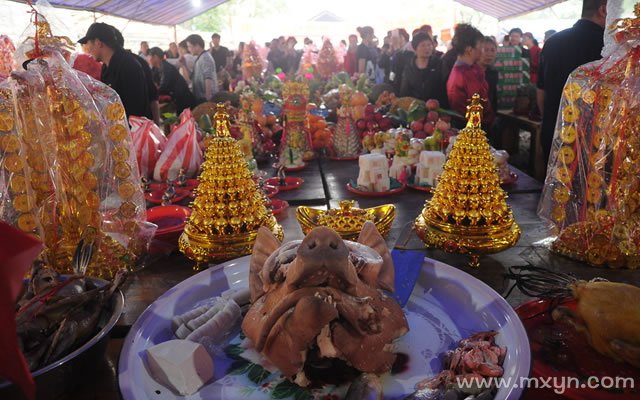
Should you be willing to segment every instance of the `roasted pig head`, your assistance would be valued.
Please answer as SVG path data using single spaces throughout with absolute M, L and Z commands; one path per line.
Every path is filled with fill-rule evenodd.
M 362 372 L 379 374 L 389 371 L 395 359 L 393 341 L 408 332 L 407 322 L 402 310 L 394 299 L 387 296 L 381 289 L 393 291 L 394 273 L 393 262 L 385 242 L 373 223 L 367 221 L 357 242 L 345 241 L 333 230 L 325 227 L 315 228 L 302 240 L 281 244 L 266 227 L 259 230 L 250 264 L 249 278 L 252 304 L 242 323 L 243 332 L 253 343 L 258 351 L 267 357 L 286 376 L 301 386 L 307 386 L 311 383 L 304 371 L 309 350 L 315 352 L 314 359 L 337 360 Z

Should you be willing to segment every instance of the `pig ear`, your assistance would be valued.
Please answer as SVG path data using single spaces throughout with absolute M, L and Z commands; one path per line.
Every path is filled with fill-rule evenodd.
M 249 283 L 251 295 L 251 301 L 253 302 L 259 298 L 264 293 L 263 289 L 263 285 L 260 274 L 265 263 L 268 257 L 280 247 L 281 243 L 267 227 L 260 227 L 258 231 L 251 258 L 250 263 Z
M 393 261 L 388 247 L 384 239 L 377 229 L 374 223 L 368 220 L 364 225 L 357 240 L 357 242 L 372 248 L 374 250 L 382 257 L 383 263 L 377 278 L 378 286 L 383 289 L 394 292 L 395 273 Z

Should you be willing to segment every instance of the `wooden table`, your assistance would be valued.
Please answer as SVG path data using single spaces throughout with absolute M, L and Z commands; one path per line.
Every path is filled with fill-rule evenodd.
M 541 185 L 522 171 L 517 171 L 519 178 L 517 185 L 505 188 L 509 194 L 508 202 L 522 231 L 522 236 L 516 246 L 501 253 L 482 257 L 480 268 L 475 269 L 468 267 L 468 257 L 459 255 L 448 254 L 438 250 L 425 250 L 421 241 L 414 233 L 407 244 L 407 248 L 425 251 L 425 255 L 461 269 L 486 283 L 499 293 L 505 295 L 512 283 L 502 277 L 509 266 L 530 264 L 548 267 L 553 270 L 573 273 L 580 278 L 589 279 L 600 276 L 617 281 L 640 284 L 640 271 L 612 270 L 589 268 L 579 263 L 551 253 L 543 246 L 536 243 L 548 236 L 548 232 L 536 214 Z M 125 310 L 111 336 L 105 357 L 98 362 L 94 371 L 89 372 L 64 399 L 75 400 L 103 400 L 120 399 L 117 380 L 117 363 L 124 339 L 130 327 L 149 304 L 173 286 L 195 273 L 192 263 L 177 252 L 169 255 L 150 257 L 145 268 L 133 274 L 123 288 L 126 299 Z M 319 181 L 323 185 L 323 197 L 320 202 L 316 194 L 306 196 L 304 187 L 287 195 L 291 202 L 296 201 L 295 193 L 300 195 L 299 199 L 307 198 L 309 205 L 317 207 L 335 206 L 340 199 L 353 199 L 358 201 L 360 207 L 369 207 L 387 203 L 395 203 L 397 215 L 387 240 L 390 246 L 394 245 L 402 231 L 417 217 L 430 194 L 409 189 L 392 196 L 381 198 L 362 197 L 346 191 L 345 184 L 357 175 L 357 161 L 341 161 L 319 160 L 306 171 L 288 175 L 309 178 L 309 188 L 316 192 Z M 295 218 L 295 207 L 290 207 L 277 217 L 285 232 L 285 240 L 302 238 L 303 234 Z M 515 306 L 531 299 L 516 290 L 506 299 L 511 305 Z
M 514 114 L 511 110 L 498 110 L 497 115 L 501 120 L 501 127 L 500 138 L 502 142 L 502 148 L 513 154 L 518 151 L 519 131 L 523 130 L 530 133 L 530 152 L 527 172 L 537 180 L 543 181 L 546 171 L 545 157 L 542 152 L 541 140 L 540 136 L 541 132 L 541 121 L 532 120 L 527 117 Z

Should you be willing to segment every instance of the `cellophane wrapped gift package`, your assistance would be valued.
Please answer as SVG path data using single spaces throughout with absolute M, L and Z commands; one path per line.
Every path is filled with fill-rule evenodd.
M 0 35 L 0 81 L 7 79 L 9 75 L 13 68 L 13 55 L 16 49 L 12 41 L 8 36 L 4 35 Z
M 167 142 L 167 138 L 157 125 L 152 121 L 144 117 L 130 116 L 129 121 L 131 128 L 131 133 L 137 161 L 141 177 L 149 179 L 153 177 L 154 170 L 157 162 L 164 149 Z
M 541 217 L 550 223 L 554 236 L 552 250 L 592 265 L 634 269 L 640 267 L 640 20 L 640 5 L 635 5 L 636 18 L 619 19 L 609 29 L 616 41 L 612 48 L 605 51 L 604 59 L 581 66 L 572 73 L 564 87 L 546 179 L 538 212 Z
M 199 145 L 198 140 L 197 125 L 189 109 L 185 109 L 180 116 L 180 122 L 173 129 L 170 135 L 163 151 L 155 165 L 153 176 L 155 181 L 172 181 L 176 179 L 182 170 L 187 177 L 191 178 L 196 177 L 203 160 L 203 152 Z
M 95 243 L 94 255 L 86 273 L 91 276 L 110 277 L 119 268 L 133 268 L 145 253 L 156 226 L 146 222 L 145 202 L 133 146 L 123 105 L 115 91 L 85 74 L 74 70 L 69 66 L 49 28 L 44 17 L 40 16 L 37 31 L 49 40 L 38 40 L 43 45 L 32 49 L 22 46 L 26 53 L 17 56 L 31 58 L 24 70 L 15 70 L 0 88 L 0 218 L 25 232 L 38 236 L 46 244 L 41 258 L 61 272 L 73 272 L 73 255 L 81 239 Z

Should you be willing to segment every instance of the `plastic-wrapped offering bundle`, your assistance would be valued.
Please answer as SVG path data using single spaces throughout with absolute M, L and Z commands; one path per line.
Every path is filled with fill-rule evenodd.
M 153 177 L 154 169 L 157 162 L 164 149 L 167 142 L 167 138 L 157 125 L 152 121 L 144 117 L 130 116 L 128 120 L 131 127 L 131 135 L 133 139 L 133 143 L 140 174 L 141 176 L 148 179 Z
M 203 161 L 203 153 L 199 146 L 198 141 L 197 124 L 189 109 L 185 109 L 181 114 L 179 124 L 173 129 L 171 134 L 164 145 L 162 152 L 157 159 L 153 171 L 153 176 L 154 180 L 159 181 L 176 180 L 182 170 L 188 178 L 196 177 Z
M 9 75 L 13 68 L 13 54 L 15 51 L 15 47 L 13 43 L 9 37 L 5 35 L 0 35 L 0 81 L 5 80 Z
M 14 71 L 0 89 L 0 218 L 40 237 L 46 245 L 42 259 L 61 272 L 71 272 L 73 256 L 80 239 L 95 243 L 94 257 L 86 272 L 90 276 L 109 277 L 118 269 L 125 267 L 131 268 L 146 249 L 156 226 L 145 221 L 145 202 L 124 108 L 116 92 L 107 86 L 70 67 L 52 40 L 46 47 L 33 49 L 27 53 L 36 58 L 28 63 L 26 71 Z M 38 30 L 52 37 L 46 21 L 39 16 Z
M 555 237 L 552 250 L 595 266 L 607 265 L 613 268 L 640 268 L 640 114 L 640 4 L 635 5 L 635 18 L 616 20 L 610 29 L 617 44 L 603 59 L 580 67 L 571 74 L 564 88 L 545 185 L 538 211 L 540 216 L 551 223 Z

